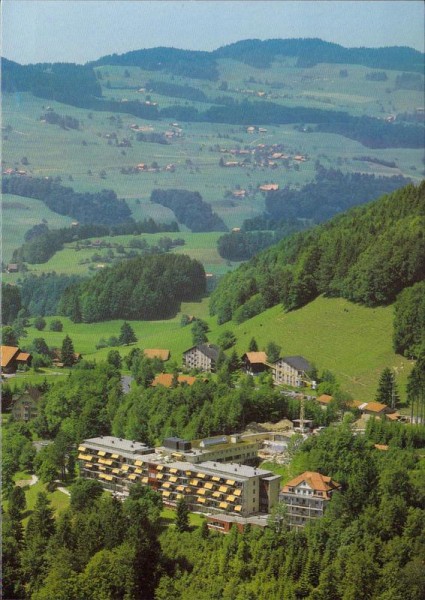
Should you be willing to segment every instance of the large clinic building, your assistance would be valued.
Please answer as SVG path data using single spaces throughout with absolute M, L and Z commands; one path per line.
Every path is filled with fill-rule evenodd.
M 102 436 L 86 440 L 80 445 L 78 457 L 81 476 L 98 480 L 102 483 L 103 487 L 121 497 L 126 497 L 132 484 L 138 483 L 146 485 L 162 494 L 164 505 L 175 506 L 179 498 L 183 497 L 192 511 L 199 511 L 212 514 L 225 514 L 246 517 L 256 514 L 267 513 L 279 502 L 280 477 L 269 471 L 237 463 L 225 463 L 209 460 L 195 464 L 185 461 L 174 461 L 171 455 L 158 452 L 141 443 L 110 436 Z

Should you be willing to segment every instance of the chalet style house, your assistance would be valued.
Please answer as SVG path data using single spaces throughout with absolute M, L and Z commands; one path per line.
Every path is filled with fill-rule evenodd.
M 242 357 L 243 366 L 246 373 L 252 375 L 256 375 L 268 370 L 269 366 L 267 363 L 267 355 L 264 351 L 246 352 Z
M 219 354 L 220 348 L 212 344 L 206 343 L 194 346 L 183 353 L 183 361 L 186 367 L 190 369 L 198 369 L 205 372 L 214 372 Z
M 282 489 L 278 499 L 287 506 L 288 514 L 288 519 L 290 528 L 303 528 L 309 521 L 322 517 L 334 491 L 340 488 L 340 484 L 335 482 L 329 477 L 316 472 L 311 472 L 307 471 L 287 483 Z
M 11 374 L 15 373 L 18 367 L 24 365 L 30 366 L 31 362 L 31 354 L 27 353 L 21 351 L 19 347 L 7 346 L 1 345 L 1 369 L 2 373 L 7 374 Z
M 272 365 L 272 369 L 273 379 L 275 384 L 283 384 L 295 387 L 302 387 L 308 381 L 310 381 L 308 374 L 312 367 L 310 363 L 307 360 L 300 356 L 286 356 L 288 357 L 281 358 Z

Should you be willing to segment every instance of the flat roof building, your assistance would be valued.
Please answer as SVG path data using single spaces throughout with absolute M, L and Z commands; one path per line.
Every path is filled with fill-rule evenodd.
M 104 488 L 121 497 L 127 497 L 131 486 L 135 483 L 146 485 L 161 493 L 164 504 L 174 507 L 180 497 L 184 497 L 190 509 L 213 514 L 225 513 L 244 517 L 258 513 L 268 513 L 278 501 L 280 484 L 280 476 L 266 470 L 235 463 L 223 463 L 207 461 L 196 464 L 183 461 L 172 461 L 170 456 L 162 456 L 142 443 L 107 436 L 85 440 L 80 446 L 78 456 L 81 476 L 99 480 Z M 176 444 L 184 441 L 175 438 Z

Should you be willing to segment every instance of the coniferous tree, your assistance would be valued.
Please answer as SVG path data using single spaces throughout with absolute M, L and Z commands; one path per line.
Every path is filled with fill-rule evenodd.
M 379 380 L 378 387 L 376 395 L 376 401 L 391 407 L 394 408 L 399 400 L 395 378 L 394 374 L 390 368 L 385 368 L 382 372 Z
M 61 357 L 64 366 L 68 367 L 72 367 L 75 361 L 74 348 L 71 338 L 67 335 L 64 339 L 62 344 Z
M 120 333 L 119 340 L 120 345 L 129 345 L 129 344 L 137 342 L 137 338 L 132 327 L 131 326 L 128 322 L 124 322 L 122 326 L 121 327 Z
M 187 504 L 184 498 L 182 497 L 177 501 L 176 513 L 176 517 L 175 521 L 176 529 L 180 532 L 189 531 L 189 512 Z
M 255 339 L 256 338 L 252 338 L 249 343 L 248 350 L 250 352 L 254 352 L 258 351 L 258 345 Z

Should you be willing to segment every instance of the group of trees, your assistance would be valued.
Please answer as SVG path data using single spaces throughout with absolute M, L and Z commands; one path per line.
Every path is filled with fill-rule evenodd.
M 63 186 L 52 178 L 40 178 L 25 176 L 11 176 L 2 178 L 2 192 L 33 198 L 43 201 L 49 209 L 62 215 L 69 215 L 84 224 L 97 223 L 111 225 L 132 220 L 130 209 L 125 201 L 117 198 L 116 193 L 112 190 L 105 190 L 95 193 L 77 193 L 70 187 Z
M 178 221 L 188 227 L 192 232 L 211 231 L 227 231 L 227 227 L 219 216 L 212 211 L 211 207 L 208 203 L 204 202 L 199 192 L 192 192 L 187 190 L 175 189 L 166 189 L 168 190 L 154 189 L 151 194 L 150 202 L 157 203 L 170 209 L 174 212 Z
M 47 112 L 40 118 L 50 124 L 55 124 L 59 126 L 64 129 L 74 129 L 79 130 L 80 126 L 79 120 L 75 118 L 68 115 L 62 116 L 55 112 L 52 110 Z
M 393 343 L 395 351 L 409 357 L 418 358 L 421 353 L 425 351 L 425 281 L 421 281 L 401 292 L 395 304 L 394 325 Z
M 416 187 L 410 185 L 365 206 L 357 207 L 314 229 L 285 238 L 277 245 L 256 256 L 233 272 L 224 276 L 210 297 L 210 312 L 217 315 L 220 323 L 233 319 L 243 320 L 257 314 L 266 308 L 282 302 L 286 310 L 295 309 L 309 302 L 321 294 L 339 296 L 370 306 L 392 303 L 402 290 L 424 279 L 425 243 L 423 233 L 425 225 L 424 203 L 425 187 L 423 183 Z
M 134 486 L 128 499 L 123 502 L 108 495 L 101 495 L 102 488 L 98 482 L 78 480 L 71 489 L 71 505 L 55 520 L 53 510 L 45 492 L 39 493 L 34 508 L 24 532 L 21 524 L 22 512 L 10 505 L 3 524 L 3 575 L 5 579 L 4 595 L 8 598 L 31 598 L 35 600 L 82 600 L 96 600 L 116 598 L 136 598 L 151 600 L 160 575 L 161 553 L 158 538 L 162 503 L 160 495 L 146 488 Z
M 129 319 L 150 319 L 163 318 L 176 314 L 182 301 L 189 301 L 201 297 L 205 292 L 205 273 L 201 264 L 185 255 L 165 254 L 138 257 L 103 270 L 90 279 L 68 288 L 62 297 L 59 309 L 61 313 L 69 317 L 75 322 L 94 322 L 120 318 Z

